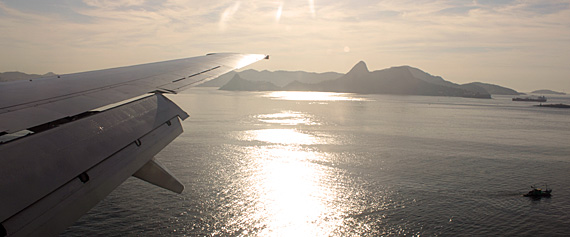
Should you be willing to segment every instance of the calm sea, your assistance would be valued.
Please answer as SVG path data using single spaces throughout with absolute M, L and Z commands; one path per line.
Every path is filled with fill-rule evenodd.
M 262 236 L 311 236 L 414 235 L 473 236 L 502 235 L 513 236 L 526 235 L 557 236 L 570 235 L 570 109 L 536 108 L 527 102 L 512 102 L 510 96 L 496 96 L 492 99 L 351 94 L 316 92 L 236 92 L 220 91 L 210 88 L 194 88 L 181 94 L 169 97 L 192 116 L 183 123 L 185 132 L 156 157 L 186 185 L 185 193 L 178 195 L 133 178 L 129 179 L 65 232 L 65 236 L 183 235 Z M 535 185 L 547 185 L 553 189 L 553 197 L 536 200 L 520 196 Z M 570 103 L 570 96 L 549 96 L 549 103 Z

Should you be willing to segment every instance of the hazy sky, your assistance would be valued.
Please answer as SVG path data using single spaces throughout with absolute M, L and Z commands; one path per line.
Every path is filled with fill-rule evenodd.
M 523 91 L 545 88 L 570 92 L 570 0 L 398 0 L 376 1 L 336 0 L 260 1 L 128 0 L 113 1 L 109 0 L 0 0 L 0 71 L 19 71 L 42 74 L 47 72 L 66 73 L 128 65 L 202 55 L 211 52 L 234 52 L 271 54 L 271 60 L 257 63 L 248 68 L 263 70 L 300 70 L 318 72 L 333 71 L 345 73 L 360 60 L 367 62 L 369 69 L 373 70 L 402 65 L 410 65 L 457 83 L 477 81 L 493 83 Z

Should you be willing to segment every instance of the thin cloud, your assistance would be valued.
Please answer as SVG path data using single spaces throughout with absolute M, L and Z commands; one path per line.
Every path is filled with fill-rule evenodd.
M 550 66 L 549 74 L 559 78 L 568 76 L 565 63 L 570 60 L 570 25 L 568 1 L 520 1 L 394 0 L 353 2 L 332 0 L 308 1 L 304 0 L 271 2 L 258 0 L 246 1 L 219 1 L 206 4 L 198 0 L 124 1 L 87 0 L 80 4 L 52 7 L 46 6 L 53 10 L 42 12 L 40 8 L 26 8 L 11 2 L 0 2 L 0 46 L 4 55 L 11 55 L 0 60 L 0 71 L 17 70 L 39 73 L 54 71 L 61 73 L 154 61 L 219 51 L 256 52 L 273 54 L 271 62 L 257 65 L 276 70 L 343 71 L 359 60 L 368 60 L 371 69 L 403 64 L 416 66 L 437 73 L 450 70 L 449 65 L 466 70 L 476 68 L 475 73 L 461 75 L 462 80 L 469 81 L 476 80 L 484 70 L 492 77 L 495 65 L 513 68 L 518 66 L 525 70 L 534 66 Z M 457 71 L 449 76 L 461 77 Z M 349 54 L 345 53 L 344 46 L 349 46 Z M 497 73 L 502 79 L 505 73 Z M 77 20 L 80 15 L 84 20 Z
M 283 2 L 280 2 L 277 9 L 275 18 L 277 23 L 279 23 L 280 20 L 282 15 L 283 9 Z
M 312 17 L 312 18 L 316 18 L 316 13 L 314 0 L 308 0 L 309 11 Z
M 84 3 L 89 6 L 98 8 L 107 9 L 113 9 L 121 7 L 141 6 L 145 4 L 145 0 L 83 0 Z
M 240 7 L 240 2 L 238 1 L 233 4 L 233 5 L 229 7 L 224 10 L 220 17 L 219 26 L 220 31 L 225 31 L 227 27 L 228 22 L 230 21 L 239 9 Z

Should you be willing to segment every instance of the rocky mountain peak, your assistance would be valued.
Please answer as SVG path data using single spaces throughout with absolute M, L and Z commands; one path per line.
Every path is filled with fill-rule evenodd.
M 360 74 L 364 74 L 369 73 L 369 71 L 365 62 L 363 61 L 361 61 L 357 63 L 347 74 L 355 74 L 359 75 Z

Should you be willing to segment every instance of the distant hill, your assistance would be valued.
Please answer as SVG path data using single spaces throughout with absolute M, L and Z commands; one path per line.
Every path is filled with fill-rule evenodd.
M 314 84 L 305 84 L 298 82 L 285 86 L 283 90 L 296 90 L 300 89 L 316 91 L 345 92 L 371 94 L 387 94 L 410 95 L 447 96 L 482 98 L 491 98 L 489 94 L 483 88 L 473 85 L 460 85 L 443 80 L 441 77 L 433 76 L 416 68 L 405 66 L 396 67 L 370 72 L 364 62 L 360 61 L 345 75 L 337 79 Z
M 344 92 L 370 94 L 388 94 L 411 95 L 452 96 L 460 97 L 483 98 L 491 98 L 489 93 L 480 86 L 473 84 L 460 85 L 447 81 L 440 77 L 431 75 L 419 69 L 407 66 L 394 67 L 382 70 L 370 72 L 364 62 L 360 61 L 347 73 L 337 78 L 329 78 L 329 80 L 323 80 L 317 83 L 308 83 L 298 80 L 294 80 L 283 86 L 275 84 L 277 90 L 298 91 L 315 91 Z M 260 84 L 252 84 L 253 88 L 247 88 L 240 77 L 237 81 L 240 87 L 249 90 L 260 90 Z M 273 75 L 271 72 L 263 71 L 266 77 L 265 81 L 272 81 Z M 233 90 L 239 87 L 234 84 L 230 88 Z M 265 83 L 263 89 L 272 87 Z M 238 74 L 242 77 L 250 79 L 240 73 Z M 275 73 L 278 74 L 283 74 L 283 70 Z M 221 88 L 223 91 L 229 87 Z M 332 76 L 336 76 L 336 74 L 328 74 Z
M 360 61 L 346 74 L 332 72 L 320 73 L 297 71 L 277 71 L 273 72 L 267 71 L 246 70 L 241 72 L 231 72 L 205 83 L 199 86 L 219 87 L 223 90 L 264 91 L 274 90 L 297 91 L 318 91 L 345 92 L 371 94 L 429 95 L 438 96 L 448 96 L 482 98 L 490 98 L 490 94 L 501 95 L 517 95 L 524 94 L 511 89 L 496 85 L 478 82 L 469 83 L 460 85 L 446 80 L 439 76 L 435 76 L 413 67 L 407 66 L 401 66 L 370 72 L 365 62 Z M 42 75 L 21 73 L 23 72 L 6 72 L 0 74 L 0 82 L 23 80 L 56 75 L 52 72 Z M 549 90 L 538 90 L 531 93 L 542 94 L 566 94 Z
M 258 71 L 251 69 L 240 72 L 239 71 L 239 75 L 243 78 L 247 78 L 248 81 L 253 81 L 270 82 L 280 87 L 282 87 L 294 81 L 312 84 L 341 77 L 343 74 L 334 72 L 316 73 L 312 72 L 296 71 L 279 71 L 271 72 L 266 70 L 262 71 Z M 237 72 L 231 72 L 217 78 L 207 82 L 200 85 L 202 87 L 219 87 L 224 85 L 230 81 L 234 76 Z
M 0 82 L 4 82 L 22 80 L 26 80 L 31 79 L 48 76 L 54 76 L 55 74 L 51 72 L 47 73 L 43 75 L 35 74 L 28 74 L 20 72 L 3 72 L 5 73 L 0 73 Z
M 461 85 L 448 81 L 444 80 L 441 76 L 434 76 L 417 68 L 412 67 L 408 66 L 402 66 L 407 68 L 411 72 L 413 76 L 424 81 L 435 84 L 448 87 L 471 91 L 482 94 L 492 94 L 484 88 L 479 85 L 470 83 Z
M 536 90 L 530 93 L 537 94 L 545 94 L 562 95 L 566 95 L 566 93 L 562 92 L 558 92 L 546 89 L 542 89 L 540 90 Z
M 520 95 L 525 94 L 516 91 L 512 89 L 492 84 L 485 83 L 479 82 L 472 82 L 474 83 L 469 83 L 480 87 L 486 90 L 489 94 L 494 95 Z
M 221 89 L 219 90 L 238 91 L 273 91 L 280 90 L 280 87 L 277 86 L 269 82 L 261 82 L 257 81 L 255 82 L 247 80 L 242 79 L 239 75 L 240 74 L 234 74 L 233 78 L 226 84 L 218 89 Z
M 197 86 L 200 87 L 221 87 L 225 85 L 236 75 L 237 75 L 237 72 L 233 71 L 230 72 L 225 74 L 224 74 L 214 79 L 208 81 Z

